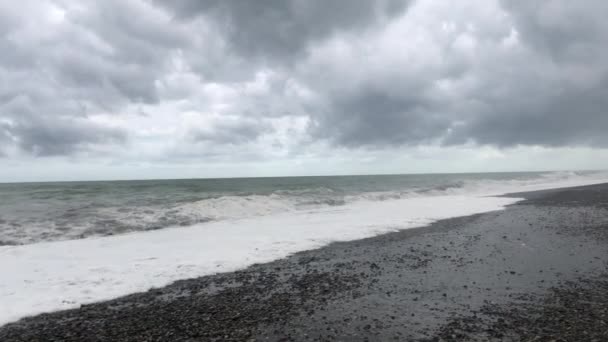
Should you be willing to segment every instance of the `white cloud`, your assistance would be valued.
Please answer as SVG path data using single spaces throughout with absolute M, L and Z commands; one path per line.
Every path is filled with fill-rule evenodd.
M 605 155 L 608 96 L 607 27 L 599 13 L 607 6 L 602 2 L 576 3 L 560 0 L 534 7 L 523 1 L 502 1 L 383 0 L 352 2 L 340 12 L 327 10 L 325 1 L 312 1 L 303 6 L 291 1 L 279 2 L 271 9 L 257 3 L 221 3 L 208 7 L 186 0 L 170 3 L 139 0 L 118 1 L 28 0 L 0 5 L 0 47 L 5 52 L 0 58 L 0 160 L 21 176 L 37 179 L 35 165 L 48 163 L 73 168 L 84 179 L 99 168 L 98 178 L 131 178 L 161 176 L 175 171 L 175 176 L 241 175 L 246 169 L 250 175 L 507 170 L 514 169 L 608 167 L 592 154 Z M 192 171 L 182 172 L 177 165 L 192 165 Z M 252 17 L 252 5 L 258 13 L 274 15 Z M 141 171 L 139 177 L 132 177 L 131 169 Z M 15 171 L 32 167 L 28 172 Z

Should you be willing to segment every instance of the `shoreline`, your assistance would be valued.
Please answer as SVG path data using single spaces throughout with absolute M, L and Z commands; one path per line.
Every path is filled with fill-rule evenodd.
M 602 184 L 504 195 L 525 199 L 500 211 L 442 220 L 425 227 L 409 229 L 354 241 L 336 242 L 319 249 L 300 252 L 283 259 L 251 266 L 243 270 L 178 281 L 168 286 L 70 310 L 38 315 L 0 327 L 0 341 L 40 341 L 52 339 L 67 341 L 100 341 L 153 340 L 157 341 L 282 340 L 440 340 L 479 339 L 518 340 L 528 332 L 538 332 L 517 319 L 531 313 L 519 307 L 524 303 L 534 303 L 548 310 L 547 298 L 559 293 L 578 304 L 567 287 L 585 282 L 592 296 L 604 284 L 602 276 L 608 264 L 608 184 Z M 586 328 L 589 337 L 603 332 L 589 324 Z M 563 332 L 555 327 L 552 337 L 559 338 Z M 568 319 L 578 318 L 566 311 L 561 314 Z M 599 315 L 607 306 L 599 306 Z
M 253 264 L 271 262 L 301 251 L 317 249 L 335 241 L 351 241 L 399 230 L 425 226 L 436 220 L 501 209 L 516 200 L 505 198 L 486 198 L 471 196 L 436 196 L 364 203 L 349 206 L 309 211 L 291 212 L 232 221 L 226 220 L 191 226 L 87 239 L 52 242 L 6 248 L 0 247 L 0 273 L 12 274 L 0 284 L 0 305 L 7 309 L 0 311 L 0 324 L 35 314 L 77 308 L 81 305 L 104 301 L 169 285 L 175 281 L 243 269 Z

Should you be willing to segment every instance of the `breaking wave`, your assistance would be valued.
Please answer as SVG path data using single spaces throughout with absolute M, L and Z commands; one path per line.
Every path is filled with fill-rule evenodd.
M 357 186 L 313 186 L 290 189 L 277 188 L 258 193 L 254 191 L 249 192 L 213 193 L 205 194 L 206 198 L 193 197 L 172 201 L 162 201 L 162 193 L 150 199 L 143 205 L 96 205 L 92 203 L 55 210 L 33 217 L 0 217 L 0 245 L 15 245 L 49 241 L 75 239 L 161 229 L 171 227 L 188 226 L 212 221 L 233 220 L 291 212 L 321 210 L 325 208 L 340 207 L 368 202 L 387 201 L 409 198 L 452 195 L 491 196 L 507 193 L 603 182 L 608 180 L 608 172 L 549 172 L 530 175 L 514 175 L 509 178 L 492 178 L 490 174 L 465 177 L 454 175 L 449 177 L 428 175 L 425 182 L 418 181 L 395 185 L 381 176 L 374 178 L 367 176 L 352 179 Z

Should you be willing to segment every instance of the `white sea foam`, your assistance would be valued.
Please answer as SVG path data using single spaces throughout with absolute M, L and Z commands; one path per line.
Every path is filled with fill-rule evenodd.
M 427 225 L 436 220 L 502 209 L 518 199 L 486 196 L 510 192 L 598 183 L 607 180 L 558 174 L 539 181 L 520 182 L 470 183 L 458 188 L 444 190 L 433 196 L 419 194 L 385 200 L 359 198 L 341 206 L 324 206 L 298 210 L 284 210 L 280 200 L 271 205 L 281 207 L 275 212 L 266 210 L 266 198 L 261 210 L 257 204 L 245 202 L 238 204 L 217 202 L 218 212 L 231 205 L 230 210 L 251 209 L 252 213 L 264 215 L 230 219 L 186 227 L 86 239 L 0 247 L 0 325 L 34 314 L 77 307 L 82 304 L 104 300 L 165 285 L 177 280 L 244 268 L 254 263 L 267 262 L 300 251 L 319 247 L 334 241 L 344 241 L 362 238 L 397 230 Z M 194 211 L 199 203 L 188 209 Z
M 295 205 L 287 198 L 280 195 L 274 194 L 270 195 L 227 196 L 202 200 L 185 204 L 174 209 L 188 216 L 203 213 L 208 218 L 216 220 L 244 218 L 254 216 L 262 216 L 284 212 L 295 210 Z
M 495 196 L 511 192 L 540 190 L 558 186 L 563 187 L 597 183 L 608 180 L 608 173 L 596 173 L 582 174 L 574 172 L 550 172 L 534 178 L 526 179 L 500 180 L 485 179 L 460 181 L 454 185 L 437 188 L 429 188 L 419 189 L 415 188 L 392 191 L 361 192 L 344 196 L 336 193 L 330 189 L 322 188 L 302 190 L 278 191 L 270 195 L 224 196 L 217 198 L 212 198 L 184 204 L 173 209 L 179 213 L 188 217 L 208 218 L 214 220 L 237 219 L 304 210 L 318 209 L 361 202 L 383 201 L 434 196 L 464 195 L 469 196 Z

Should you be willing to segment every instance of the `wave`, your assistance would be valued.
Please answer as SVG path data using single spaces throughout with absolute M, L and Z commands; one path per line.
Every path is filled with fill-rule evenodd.
M 397 200 L 401 199 L 434 196 L 457 195 L 488 196 L 505 194 L 510 192 L 529 191 L 565 186 L 572 186 L 607 181 L 608 173 L 602 172 L 593 173 L 585 172 L 551 172 L 533 176 L 522 176 L 518 179 L 478 179 L 451 181 L 428 187 L 415 187 L 386 191 L 366 191 L 350 193 L 325 187 L 316 187 L 307 189 L 287 190 L 276 190 L 267 195 L 257 195 L 253 194 L 237 196 L 231 195 L 201 200 L 184 204 L 174 208 L 169 212 L 181 217 L 189 217 L 197 221 L 238 219 L 304 210 L 313 211 L 329 207 L 346 206 L 354 203 Z
M 436 198 L 408 199 L 393 201 L 378 201 L 371 203 L 358 203 L 335 210 L 321 210 L 313 215 L 301 211 L 244 219 L 239 221 L 223 220 L 195 226 L 87 239 L 42 243 L 20 246 L 0 247 L 0 272 L 11 276 L 4 277 L 0 292 L 0 325 L 34 314 L 77 307 L 83 304 L 109 299 L 162 286 L 177 280 L 243 268 L 255 263 L 267 262 L 299 251 L 321 247 L 333 241 L 346 241 L 364 238 L 397 230 L 423 226 L 435 220 L 501 209 L 516 200 L 507 198 L 459 198 L 444 196 Z
M 227 194 L 215 194 L 211 197 L 202 199 L 194 198 L 187 201 L 176 201 L 167 205 L 119 206 L 84 206 L 68 209 L 57 215 L 43 215 L 36 220 L 30 218 L 19 221 L 12 221 L 0 218 L 0 245 L 15 245 L 35 243 L 45 241 L 65 240 L 121 234 L 131 232 L 155 230 L 171 227 L 188 226 L 215 221 L 234 220 L 275 215 L 283 213 L 306 211 L 311 212 L 339 207 L 411 198 L 452 195 L 481 196 L 494 196 L 512 192 L 537 190 L 551 188 L 603 182 L 608 180 L 608 172 L 574 172 L 552 172 L 532 174 L 516 174 L 500 175 L 486 174 L 463 176 L 454 175 L 447 179 L 440 176 L 427 176 L 432 180 L 424 185 L 414 182 L 397 185 L 390 183 L 390 180 L 381 179 L 390 190 L 375 190 L 364 184 L 360 184 L 361 189 L 350 187 L 311 186 L 292 189 L 273 189 L 265 193 L 246 192 Z
M 230 271 L 284 257 L 295 252 L 319 247 L 334 241 L 354 240 L 403 229 L 423 226 L 441 219 L 499 210 L 519 199 L 487 196 L 494 194 L 599 183 L 608 181 L 607 173 L 567 173 L 520 175 L 499 179 L 484 175 L 462 180 L 438 182 L 431 186 L 406 187 L 389 191 L 349 191 L 312 187 L 306 190 L 277 190 L 267 194 L 248 194 L 219 196 L 165 207 L 108 207 L 89 212 L 97 208 L 83 207 L 72 211 L 67 216 L 88 217 L 90 222 L 109 220 L 105 225 L 99 222 L 92 224 L 112 232 L 117 224 L 133 230 L 143 227 L 183 224 L 190 227 L 167 229 L 106 237 L 0 247 L 0 273 L 9 275 L 0 288 L 0 308 L 0 325 L 37 313 L 78 307 L 83 304 L 109 299 L 162 286 L 177 280 Z M 70 226 L 65 236 L 83 231 Z M 70 217 L 66 222 L 73 222 L 74 217 Z M 207 223 L 190 225 L 198 221 Z

